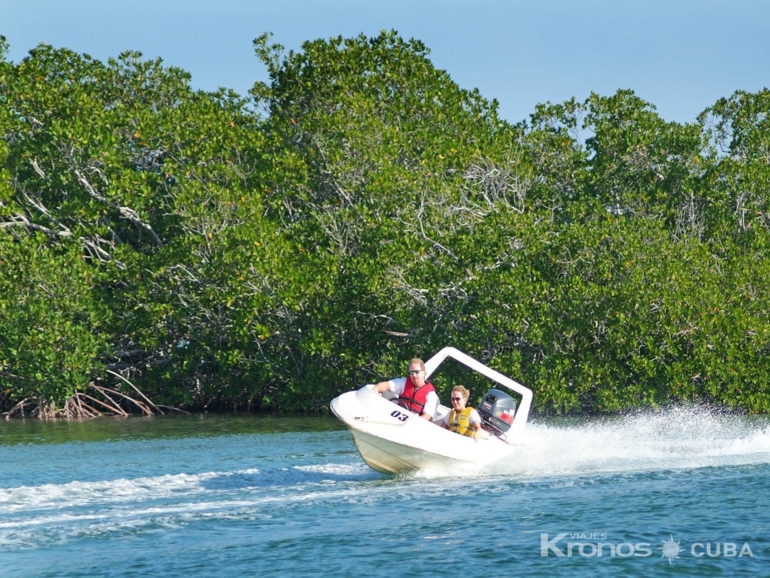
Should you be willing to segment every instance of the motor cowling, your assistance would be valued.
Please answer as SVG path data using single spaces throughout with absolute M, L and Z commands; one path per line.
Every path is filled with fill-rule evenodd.
M 495 389 L 491 389 L 486 393 L 477 410 L 482 420 L 482 428 L 496 436 L 504 438 L 506 433 L 512 425 L 515 414 L 516 406 L 516 402 L 513 397 L 502 391 Z

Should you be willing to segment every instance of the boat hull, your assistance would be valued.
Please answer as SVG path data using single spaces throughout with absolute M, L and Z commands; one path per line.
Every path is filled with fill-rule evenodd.
M 468 470 L 509 456 L 515 448 L 492 436 L 477 440 L 451 432 L 402 408 L 373 392 L 367 386 L 357 391 L 346 393 L 332 400 L 331 407 L 334 414 L 348 426 L 358 450 L 365 462 L 376 471 L 388 474 L 396 474 L 417 470 Z
M 451 358 L 520 396 L 520 403 L 514 417 L 505 420 L 512 425 L 504 431 L 498 427 L 488 427 L 495 435 L 482 434 L 474 439 L 449 431 L 438 424 L 450 409 L 440 404 L 437 424 L 425 419 L 387 400 L 372 390 L 373 385 L 366 385 L 358 390 L 345 393 L 333 399 L 330 404 L 331 410 L 351 431 L 357 448 L 365 462 L 376 471 L 395 474 L 413 470 L 437 469 L 442 470 L 464 468 L 477 469 L 481 466 L 511 457 L 523 438 L 523 431 L 527 422 L 532 400 L 532 391 L 524 386 L 452 347 L 445 347 L 425 363 L 426 380 L 445 359 Z M 507 409 L 502 417 L 510 416 Z M 499 408 L 490 408 L 496 412 Z
M 373 469 L 383 474 L 396 474 L 421 469 L 431 469 L 442 470 L 455 467 L 463 461 L 449 457 L 433 454 L 420 449 L 393 442 L 389 440 L 370 434 L 365 433 L 351 428 L 350 430 L 357 448 L 364 461 Z

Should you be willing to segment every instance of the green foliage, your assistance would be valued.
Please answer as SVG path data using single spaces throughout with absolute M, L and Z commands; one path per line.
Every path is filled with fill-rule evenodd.
M 438 340 L 425 341 L 437 325 L 445 324 L 453 307 L 443 286 L 423 290 L 422 283 L 436 284 L 430 273 L 440 272 L 443 284 L 461 282 L 468 274 L 442 240 L 474 226 L 494 202 L 481 199 L 479 188 L 465 185 L 495 170 L 491 161 L 516 148 L 510 136 L 519 134 L 497 118 L 495 103 L 487 103 L 478 93 L 461 90 L 446 73 L 432 67 L 422 42 L 405 41 L 392 32 L 373 38 L 334 39 L 304 43 L 302 53 L 282 54 L 279 46 L 268 46 L 266 35 L 255 41 L 257 52 L 269 69 L 272 85 L 255 85 L 254 94 L 269 113 L 265 128 L 280 155 L 275 155 L 272 189 L 267 200 L 271 218 L 280 223 L 281 231 L 296 247 L 290 267 L 301 293 L 290 297 L 295 312 L 261 324 L 274 327 L 266 344 L 277 358 L 289 330 L 296 335 L 291 354 L 277 361 L 293 379 L 314 382 L 332 373 L 336 388 L 346 388 L 385 368 L 404 354 L 393 350 L 404 342 L 393 334 L 407 334 L 427 354 Z M 423 294 L 434 292 L 439 302 L 430 304 Z M 290 392 L 286 403 L 296 403 L 296 392 Z M 507 195 L 503 182 L 495 195 Z M 319 396 L 319 403 L 327 403 L 328 394 Z
M 190 89 L 188 73 L 128 52 L 106 62 L 41 44 L 17 65 L 6 61 L 7 44 L 0 38 L 0 384 L 7 400 L 42 399 L 59 406 L 90 383 L 109 383 L 119 371 L 157 402 L 207 409 L 244 408 L 320 411 L 339 392 L 401 372 L 411 356 L 427 357 L 450 343 L 534 388 L 536 409 L 545 412 L 611 412 L 683 401 L 705 401 L 754 412 L 770 411 L 770 390 L 765 382 L 770 339 L 767 292 L 770 209 L 767 205 L 770 97 L 767 90 L 720 99 L 693 124 L 667 122 L 631 91 L 537 106 L 528 123 L 512 126 L 497 117 L 497 103 L 456 85 L 447 72 L 433 67 L 425 44 L 390 31 L 374 36 L 310 41 L 287 53 L 266 34 L 255 40 L 255 53 L 268 69 L 269 83 L 256 83 L 249 99 L 224 90 L 210 94 Z M 435 378 L 442 395 L 461 381 L 479 397 L 489 384 L 450 366 Z
M 103 330 L 110 324 L 110 313 L 100 309 L 93 293 L 95 271 L 88 266 L 77 251 L 61 254 L 46 248 L 40 236 L 16 236 L 0 230 L 0 294 L 5 296 L 0 304 L 0 379 L 6 394 L 17 400 L 42 394 L 53 402 L 62 402 L 87 385 L 94 374 L 103 368 L 102 359 L 109 346 L 109 334 Z
M 591 175 L 589 189 L 601 202 L 618 210 L 640 213 L 653 217 L 660 215 L 672 223 L 683 200 L 691 199 L 702 161 L 700 155 L 704 146 L 700 128 L 697 124 L 680 125 L 663 121 L 654 111 L 654 107 L 635 96 L 632 91 L 620 91 L 608 98 L 593 94 L 586 102 L 587 108 L 585 124 L 593 134 L 585 143 L 591 158 Z

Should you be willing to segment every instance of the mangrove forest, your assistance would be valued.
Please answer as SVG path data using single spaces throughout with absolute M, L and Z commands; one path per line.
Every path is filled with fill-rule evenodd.
M 414 356 L 428 358 L 444 346 L 456 347 L 533 389 L 535 411 L 544 414 L 609 413 L 681 403 L 701 403 L 758 414 L 770 410 L 770 90 L 726 94 L 690 123 L 668 122 L 630 89 L 558 103 L 545 102 L 517 125 L 500 118 L 496 101 L 455 83 L 448 72 L 434 67 L 425 44 L 385 30 L 378 36 L 312 40 L 289 52 L 266 33 L 254 40 L 255 54 L 269 74 L 246 94 L 193 90 L 189 72 L 131 51 L 105 61 L 41 43 L 17 63 L 8 60 L 8 42 L 0 36 L 0 409 L 5 417 L 66 417 L 183 411 L 328 411 L 329 401 L 341 392 L 401 374 Z M 459 379 L 479 398 L 488 385 L 451 368 L 434 380 L 443 401 Z

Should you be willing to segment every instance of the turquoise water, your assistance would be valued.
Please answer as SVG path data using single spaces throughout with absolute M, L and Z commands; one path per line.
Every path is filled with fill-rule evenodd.
M 464 573 L 475 575 L 708 576 L 770 576 L 770 422 L 766 419 L 713 414 L 703 410 L 679 410 L 602 420 L 542 420 L 528 426 L 528 442 L 516 460 L 471 474 L 446 471 L 392 478 L 371 471 L 361 460 L 347 431 L 332 417 L 300 418 L 189 416 L 66 423 L 0 422 L 0 577 L 150 576 L 189 577 L 249 576 L 271 571 L 290 576 L 324 575 L 341 576 L 446 575 Z

